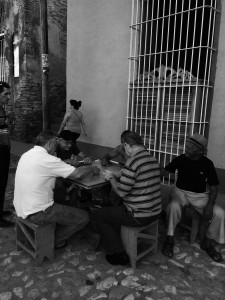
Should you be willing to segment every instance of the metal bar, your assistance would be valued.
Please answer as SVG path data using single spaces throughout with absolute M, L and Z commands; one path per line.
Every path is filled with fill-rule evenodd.
M 132 12 L 130 53 L 129 62 L 129 79 L 128 90 L 129 104 L 127 108 L 127 126 L 141 134 L 150 152 L 157 157 L 162 166 L 171 160 L 185 148 L 187 136 L 196 131 L 204 134 L 206 126 L 209 126 L 209 120 L 206 119 L 208 111 L 208 92 L 213 86 L 213 82 L 210 82 L 210 75 L 212 55 L 217 49 L 213 43 L 214 36 L 216 12 L 219 12 L 213 0 L 209 3 L 204 0 L 200 6 L 198 1 L 184 0 L 158 0 L 151 1 L 133 0 Z M 204 72 L 202 70 L 202 53 L 206 59 Z M 168 180 L 163 178 L 163 182 L 172 183 L 173 177 Z M 204 28 L 206 17 L 209 29 Z M 203 29 L 208 35 L 203 36 Z M 170 70 L 170 77 L 166 74 Z

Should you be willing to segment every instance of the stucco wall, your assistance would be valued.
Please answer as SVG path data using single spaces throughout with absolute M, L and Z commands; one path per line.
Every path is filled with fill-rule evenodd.
M 211 114 L 210 133 L 209 131 L 208 157 L 213 160 L 214 163 L 217 168 L 225 169 L 225 83 L 225 22 L 225 5 L 224 1 L 221 1 L 222 5 L 222 10 L 221 15 L 219 35 L 219 42 L 217 59 L 216 72 L 215 85 L 214 90 L 212 110 Z
M 120 134 L 125 129 L 126 121 L 128 74 L 128 63 L 130 32 L 129 28 L 131 16 L 131 0 L 122 0 L 124 1 L 112 0 L 108 1 L 102 0 L 68 0 L 68 9 L 67 30 L 68 34 L 67 43 L 67 104 L 71 98 L 83 101 L 81 109 L 84 114 L 87 127 L 88 137 L 81 136 L 80 140 L 99 145 L 111 147 L 119 143 Z

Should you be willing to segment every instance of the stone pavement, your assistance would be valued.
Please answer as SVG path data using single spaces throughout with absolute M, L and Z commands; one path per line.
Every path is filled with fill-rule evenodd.
M 36 267 L 35 261 L 25 252 L 15 250 L 15 229 L 0 229 L 0 300 L 33 299 L 75 299 L 93 300 L 98 299 L 122 299 L 131 300 L 135 299 L 158 300 L 220 300 L 225 299 L 225 262 L 219 264 L 214 262 L 200 249 L 198 243 L 190 245 L 188 241 L 188 233 L 177 230 L 175 252 L 173 259 L 169 259 L 163 256 L 161 252 L 162 244 L 165 238 L 165 227 L 162 219 L 160 225 L 159 250 L 156 255 L 148 255 L 139 262 L 135 271 L 129 267 L 112 266 L 105 261 L 103 251 L 94 251 L 90 237 L 85 236 L 81 233 L 70 240 L 66 248 L 55 251 L 55 259 L 53 264 L 46 259 L 40 267 Z M 6 208 L 12 208 L 14 182 L 14 177 L 18 156 L 12 155 L 6 198 Z M 225 245 L 218 248 L 225 260 Z M 31 146 L 17 144 L 21 152 Z

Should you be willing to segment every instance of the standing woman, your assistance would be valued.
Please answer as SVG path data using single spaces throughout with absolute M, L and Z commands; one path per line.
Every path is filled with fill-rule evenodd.
M 66 113 L 60 127 L 58 134 L 60 134 L 62 130 L 67 129 L 65 130 L 70 130 L 70 131 L 75 133 L 80 135 L 81 133 L 82 128 L 83 130 L 85 135 L 87 135 L 86 131 L 85 126 L 83 115 L 81 111 L 79 111 L 79 109 L 81 105 L 82 102 L 81 101 L 77 101 L 72 99 L 73 100 L 70 100 L 71 107 L 69 112 Z M 76 138 L 77 140 L 77 136 L 76 134 Z

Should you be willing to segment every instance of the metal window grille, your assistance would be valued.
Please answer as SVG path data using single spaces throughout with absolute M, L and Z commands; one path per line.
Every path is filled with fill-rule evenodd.
M 176 156 L 183 153 L 187 136 L 197 132 L 206 136 L 208 131 L 210 111 L 209 93 L 213 86 L 211 79 L 211 70 L 212 56 L 215 51 L 214 44 L 214 36 L 216 16 L 218 12 L 216 0 L 132 0 L 131 33 L 129 67 L 128 102 L 127 113 L 127 127 L 141 134 L 148 149 L 159 161 L 163 167 Z M 163 179 L 164 183 L 171 183 L 171 177 Z
M 7 81 L 5 59 L 6 61 L 5 54 L 4 39 L 5 35 L 4 32 L 5 18 L 5 13 L 4 6 L 0 6 L 0 81 Z

